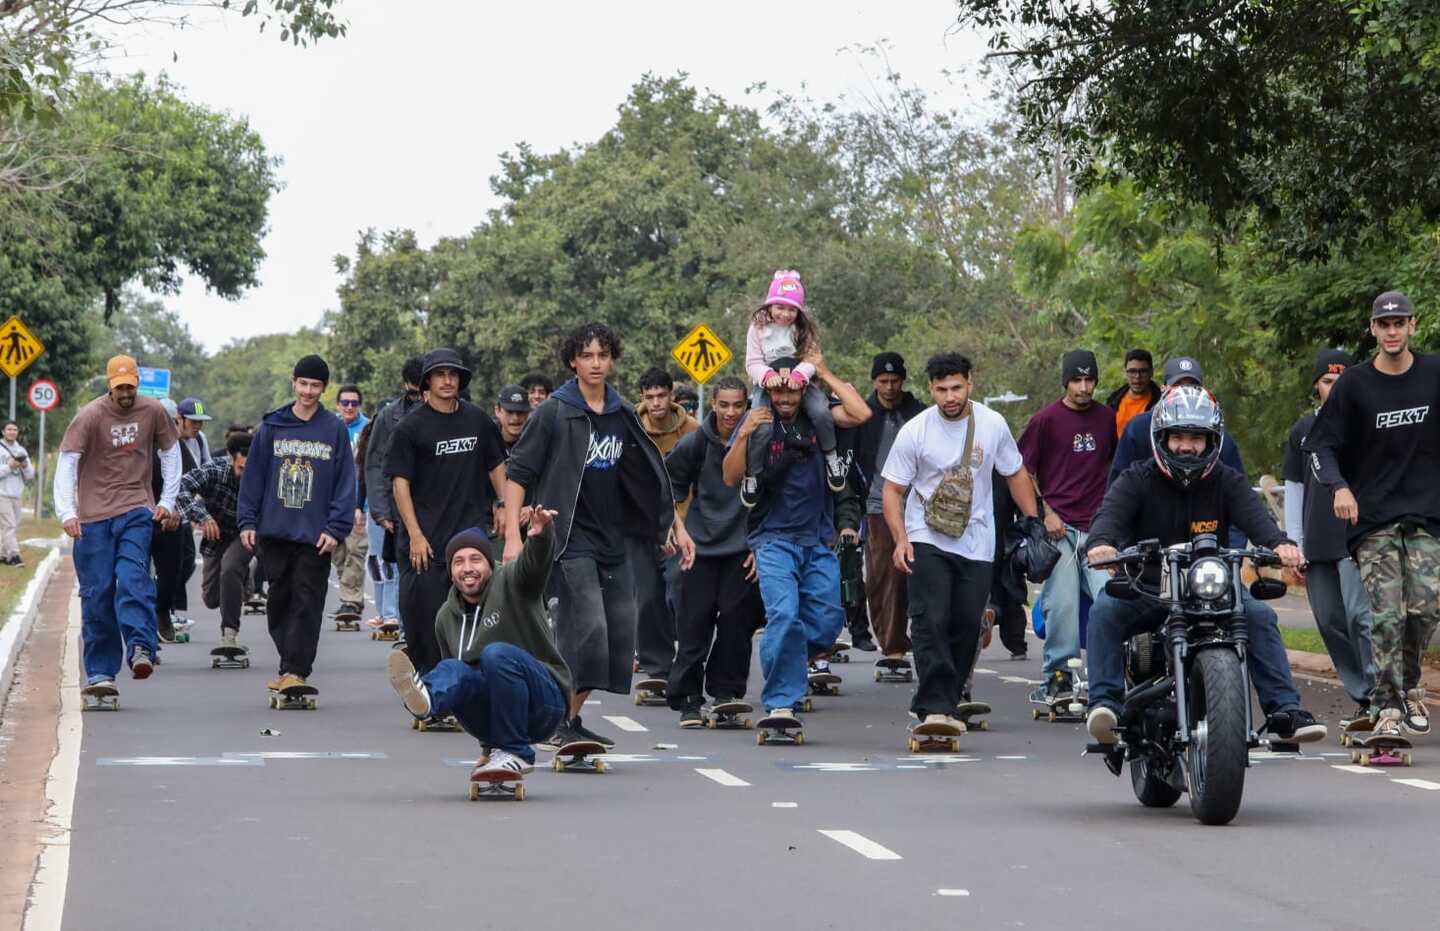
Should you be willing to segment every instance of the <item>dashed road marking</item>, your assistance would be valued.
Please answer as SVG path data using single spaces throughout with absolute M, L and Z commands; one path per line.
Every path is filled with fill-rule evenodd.
M 819 833 L 839 843 L 872 860 L 898 860 L 903 859 L 900 855 L 878 843 L 863 836 L 856 832 L 847 830 L 841 830 L 819 829 Z
M 1377 775 L 1381 774 L 1379 770 L 1373 768 L 1356 765 L 1332 765 L 1332 768 L 1340 771 L 1366 775 L 1374 774 Z
M 723 786 L 730 787 L 747 787 L 751 784 L 733 775 L 722 769 L 696 768 L 695 772 Z
M 104 766 L 188 767 L 223 766 L 265 766 L 264 759 L 231 757 L 197 757 L 152 756 L 142 757 L 98 758 L 95 765 Z
M 1000 760 L 1024 760 L 1028 758 L 1023 755 L 1001 755 L 994 758 Z
M 1393 776 L 1391 781 L 1404 785 L 1421 789 L 1435 791 L 1440 790 L 1440 783 L 1422 779 L 1408 778 L 1393 778 Z
M 648 730 L 645 726 L 627 716 L 608 716 L 603 716 L 605 720 L 624 731 L 631 732 L 644 732 Z
M 977 674 L 988 675 L 995 675 L 999 674 L 995 670 L 979 667 L 974 667 L 973 671 Z
M 937 890 L 935 895 L 945 897 L 968 897 L 970 894 L 969 890 L 963 889 L 946 889 L 942 888 Z
M 794 802 L 772 802 L 770 807 L 774 808 L 789 809 L 798 808 L 798 803 Z

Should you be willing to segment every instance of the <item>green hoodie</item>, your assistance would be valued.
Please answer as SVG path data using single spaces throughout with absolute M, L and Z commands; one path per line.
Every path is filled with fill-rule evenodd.
M 548 669 L 566 697 L 567 707 L 574 691 L 571 674 L 555 643 L 543 605 L 543 595 L 552 563 L 555 536 L 551 524 L 539 534 L 528 538 L 518 559 L 495 569 L 480 591 L 478 604 L 468 604 L 453 585 L 435 620 L 435 630 L 442 656 L 475 665 L 486 646 L 492 643 L 508 643 L 523 649 Z

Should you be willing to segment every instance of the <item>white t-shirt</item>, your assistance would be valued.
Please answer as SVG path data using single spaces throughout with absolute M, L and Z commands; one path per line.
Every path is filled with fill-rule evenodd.
M 1000 414 L 978 402 L 971 402 L 975 432 L 971 460 L 973 491 L 970 521 L 963 535 L 958 538 L 932 531 L 924 521 L 924 505 L 917 493 L 928 498 L 936 490 L 946 469 L 956 464 L 963 451 L 968 427 L 966 420 L 948 422 L 934 405 L 906 423 L 897 436 L 881 473 L 886 480 L 910 488 L 905 507 L 905 528 L 911 544 L 924 543 L 971 560 L 991 562 L 994 558 L 995 538 L 991 476 L 997 471 L 1007 477 L 1021 470 L 1024 463 L 1008 424 Z

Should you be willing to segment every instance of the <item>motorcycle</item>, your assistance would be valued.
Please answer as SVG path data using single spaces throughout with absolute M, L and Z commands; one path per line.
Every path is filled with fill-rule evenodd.
M 1135 796 L 1145 807 L 1171 807 L 1187 791 L 1195 818 L 1208 825 L 1229 823 L 1240 810 L 1250 749 L 1261 745 L 1252 720 L 1247 660 L 1248 634 L 1241 598 L 1241 567 L 1247 558 L 1257 566 L 1279 566 L 1279 556 L 1265 548 L 1233 549 L 1220 547 L 1214 534 L 1199 534 L 1189 543 L 1162 547 L 1158 540 L 1144 540 L 1109 559 L 1091 564 L 1092 568 L 1119 568 L 1124 572 L 1106 583 L 1105 590 L 1112 598 L 1147 599 L 1166 606 L 1167 616 L 1155 633 L 1142 633 L 1125 644 L 1126 694 L 1114 744 L 1089 743 L 1085 752 L 1103 755 L 1108 769 L 1118 777 L 1128 761 Z M 1251 596 L 1261 600 L 1277 599 L 1287 592 L 1283 581 L 1260 577 L 1250 587 Z M 1153 592 L 1140 583 L 1144 569 L 1159 564 L 1159 589 Z

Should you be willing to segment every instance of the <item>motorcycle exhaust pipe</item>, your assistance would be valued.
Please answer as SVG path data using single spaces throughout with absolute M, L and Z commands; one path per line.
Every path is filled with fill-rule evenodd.
M 1173 677 L 1167 675 L 1148 685 L 1138 686 L 1126 695 L 1124 702 L 1125 715 L 1127 719 L 1135 712 L 1163 697 L 1169 693 L 1174 684 Z

